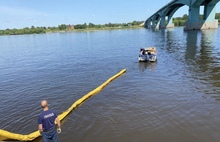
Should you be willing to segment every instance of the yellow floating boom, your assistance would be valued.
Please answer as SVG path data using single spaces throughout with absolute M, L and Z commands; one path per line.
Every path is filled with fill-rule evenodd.
M 95 95 L 101 91 L 106 86 L 112 81 L 126 72 L 126 69 L 123 69 L 118 73 L 110 78 L 101 85 L 81 98 L 74 103 L 73 102 L 73 105 L 57 117 L 61 120 L 62 120 L 75 108 L 79 105 L 83 103 L 84 101 L 90 97 Z M 40 136 L 40 134 L 38 130 L 34 132 L 27 135 L 18 134 L 14 133 L 1 129 L 0 130 L 0 138 L 1 142 L 3 139 L 4 141 L 11 140 L 27 141 L 31 141 L 35 139 Z

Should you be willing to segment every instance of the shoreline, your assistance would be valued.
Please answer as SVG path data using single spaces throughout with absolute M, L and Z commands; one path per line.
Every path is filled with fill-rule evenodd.
M 70 32 L 68 33 L 73 32 L 88 32 L 97 31 L 112 30 L 117 30 L 130 29 L 134 29 L 145 28 L 142 26 L 131 26 L 127 27 L 112 27 L 96 28 L 92 28 L 80 29 L 64 30 L 52 30 L 46 29 L 43 31 L 39 32 L 35 32 L 31 33 L 30 31 L 30 33 L 22 32 L 18 33 L 20 32 L 14 33 L 7 33 L 7 30 L 0 30 L 1 32 L 5 32 L 6 33 L 1 33 L 0 36 L 5 36 L 9 35 L 7 36 L 18 35 L 23 35 L 38 34 L 42 34 L 57 33 L 66 33 Z M 19 29 L 18 30 L 19 32 Z
M 134 29 L 145 28 L 140 26 L 139 26 L 136 26 L 132 27 L 119 27 L 105 28 L 94 28 L 80 29 L 67 30 L 53 31 L 46 31 L 46 33 L 60 33 L 75 32 L 84 32 L 97 31 L 112 30 L 119 30 L 123 29 L 121 30 L 126 29 Z

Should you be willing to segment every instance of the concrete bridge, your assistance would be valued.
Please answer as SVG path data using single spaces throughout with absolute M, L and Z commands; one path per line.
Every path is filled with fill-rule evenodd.
M 215 19 L 215 14 L 216 5 L 220 0 L 173 0 L 167 4 L 160 9 L 146 20 L 144 24 L 145 28 L 157 28 L 161 29 L 168 28 L 172 28 L 175 26 L 172 22 L 172 17 L 177 10 L 181 7 L 185 5 L 189 7 L 188 12 L 188 20 L 185 24 L 184 30 L 194 30 L 209 29 L 213 29 L 218 28 L 218 20 Z M 199 19 L 200 15 L 200 6 L 204 6 L 203 16 L 203 20 Z

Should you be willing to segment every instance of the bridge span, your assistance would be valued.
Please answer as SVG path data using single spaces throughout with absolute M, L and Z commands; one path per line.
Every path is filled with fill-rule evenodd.
M 218 20 L 215 19 L 216 10 L 216 5 L 220 0 L 173 0 L 161 8 L 155 13 L 146 20 L 144 24 L 145 28 L 157 28 L 161 29 L 168 28 L 172 28 L 175 26 L 172 22 L 172 17 L 177 10 L 181 7 L 184 6 L 188 6 L 188 21 L 186 21 L 185 25 L 184 30 L 196 30 L 209 29 L 213 29 L 218 28 Z M 200 7 L 204 5 L 203 18 L 204 19 L 200 19 Z

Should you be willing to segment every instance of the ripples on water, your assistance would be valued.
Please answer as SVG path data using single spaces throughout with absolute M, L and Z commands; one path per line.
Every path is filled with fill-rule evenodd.
M 220 123 L 219 106 L 220 94 L 219 73 L 220 65 L 219 30 L 197 31 L 184 32 L 182 28 L 176 28 L 167 30 L 153 31 L 144 29 L 130 30 L 121 30 L 73 33 L 62 33 L 35 35 L 9 36 L 0 36 L 1 45 L 0 52 L 0 98 L 1 102 L 0 109 L 0 128 L 17 133 L 26 134 L 37 130 L 37 116 L 41 111 L 39 104 L 42 99 L 48 99 L 51 108 L 56 110 L 59 114 L 71 106 L 75 101 L 101 84 L 122 69 L 127 68 L 126 74 L 112 82 L 100 93 L 86 101 L 63 121 L 62 132 L 59 136 L 60 141 L 103 141 L 108 142 L 159 141 L 168 142 L 173 141 L 177 142 L 196 141 L 203 142 L 211 141 L 215 142 L 219 141 Z M 138 63 L 137 58 L 139 48 L 146 46 L 156 46 L 158 51 L 158 61 L 154 63 Z M 36 142 L 41 140 L 37 138 Z

